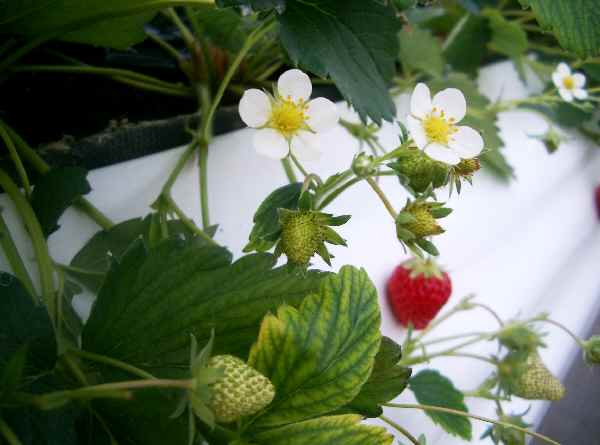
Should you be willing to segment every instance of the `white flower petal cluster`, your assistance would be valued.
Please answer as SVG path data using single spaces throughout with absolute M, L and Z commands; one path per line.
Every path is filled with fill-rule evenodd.
M 239 114 L 246 125 L 257 129 L 253 139 L 253 144 L 257 152 L 271 158 L 282 159 L 291 153 L 300 160 L 314 160 L 320 156 L 320 140 L 319 133 L 327 131 L 334 127 L 338 121 L 338 113 L 336 105 L 331 101 L 325 98 L 316 98 L 309 101 L 312 91 L 312 84 L 307 74 L 297 69 L 290 69 L 280 76 L 277 83 L 277 89 L 272 96 L 259 89 L 250 89 L 245 92 L 239 103 Z
M 554 84 L 563 100 L 571 103 L 574 99 L 583 100 L 588 97 L 588 93 L 584 88 L 586 83 L 586 79 L 584 75 L 577 72 L 573 73 L 567 63 L 561 62 L 553 73 L 552 78 Z
M 456 125 L 466 115 L 466 101 L 462 92 L 454 88 L 445 89 L 437 93 L 432 100 L 429 88 L 423 83 L 418 83 L 413 91 L 410 102 L 410 113 L 407 117 L 407 125 L 415 144 L 431 158 L 450 165 L 456 165 L 463 159 L 473 158 L 480 154 L 484 147 L 484 142 L 480 134 L 470 127 Z

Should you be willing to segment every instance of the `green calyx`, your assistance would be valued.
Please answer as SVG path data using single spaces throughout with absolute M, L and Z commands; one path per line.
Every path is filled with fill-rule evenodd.
M 418 199 L 412 202 L 409 200 L 396 219 L 396 230 L 398 239 L 412 250 L 417 255 L 423 257 L 423 251 L 435 256 L 439 254 L 435 246 L 425 238 L 444 233 L 444 229 L 438 224 L 437 219 L 448 216 L 453 210 L 445 207 L 443 203 L 433 202 L 427 202 L 422 199 Z
M 525 399 L 536 400 L 546 400 L 553 401 L 562 399 L 565 394 L 565 389 L 561 382 L 550 372 L 542 361 L 537 351 L 527 353 L 523 351 L 512 351 L 498 365 L 498 374 L 502 388 L 508 393 Z
M 464 159 L 460 161 L 457 165 L 453 166 L 453 170 L 456 175 L 462 177 L 470 177 L 481 168 L 479 159 L 475 158 L 469 159 Z
M 482 437 L 482 439 L 488 437 L 497 445 L 525 445 L 526 441 L 526 434 L 522 431 L 517 430 L 506 426 L 496 424 L 490 427 Z M 526 423 L 523 419 L 523 415 L 511 415 L 499 413 L 498 420 L 501 422 L 517 426 L 523 428 L 528 428 L 532 425 Z
M 270 404 L 275 395 L 275 388 L 269 379 L 237 357 L 229 355 L 220 355 L 209 358 L 208 364 L 209 368 L 222 370 L 223 376 L 211 385 L 211 395 L 209 407 L 214 413 L 216 421 L 222 423 L 229 423 L 234 422 L 244 417 L 255 414 Z
M 449 170 L 446 164 L 432 159 L 419 149 L 414 147 L 410 147 L 401 151 L 396 160 L 387 165 L 397 173 L 402 184 L 407 187 L 416 194 L 424 193 L 430 188 L 435 189 L 448 184 Z
M 356 176 L 362 178 L 366 178 L 374 175 L 377 171 L 377 164 L 374 156 L 366 154 L 362 152 L 354 157 L 352 164 L 352 170 Z
M 350 216 L 346 215 L 336 217 L 332 215 L 310 210 L 295 210 L 279 209 L 279 218 L 282 229 L 281 237 L 276 249 L 276 254 L 286 253 L 289 263 L 303 266 L 307 265 L 314 254 L 319 254 L 330 266 L 332 257 L 325 246 L 325 242 L 336 245 L 346 246 L 345 240 L 330 227 L 342 225 L 349 220 Z
M 541 335 L 526 324 L 519 322 L 514 322 L 504 326 L 497 334 L 497 338 L 502 345 L 511 350 L 516 351 L 521 351 L 532 352 L 538 349 L 538 347 L 544 347 L 545 345 L 541 339 Z
M 592 337 L 583 343 L 584 347 L 583 349 L 584 355 L 584 359 L 588 365 L 600 365 L 600 336 L 597 335 Z
M 551 126 L 544 134 L 540 135 L 531 135 L 529 136 L 541 141 L 544 145 L 548 153 L 551 154 L 558 150 L 561 144 L 567 140 L 567 138 L 553 127 Z
M 405 261 L 402 265 L 411 271 L 410 275 L 414 278 L 422 275 L 426 278 L 434 277 L 439 278 L 443 278 L 443 272 L 434 260 L 430 258 L 424 259 L 417 257 L 413 257 L 412 259 Z

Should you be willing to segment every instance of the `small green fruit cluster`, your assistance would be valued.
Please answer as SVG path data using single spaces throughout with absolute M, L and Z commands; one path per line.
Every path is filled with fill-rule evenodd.
M 402 184 L 410 190 L 414 195 L 424 193 L 430 189 L 435 189 L 443 186 L 448 183 L 449 169 L 447 165 L 441 162 L 431 159 L 422 151 L 414 146 L 401 150 L 395 161 L 388 164 L 397 174 Z

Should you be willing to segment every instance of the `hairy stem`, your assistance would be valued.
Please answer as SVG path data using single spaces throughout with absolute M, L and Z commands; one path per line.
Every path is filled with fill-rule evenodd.
M 368 183 L 377 195 L 384 205 L 386 209 L 395 221 L 398 215 L 397 213 L 389 201 L 387 197 L 383 191 L 372 177 L 367 177 L 366 179 Z
M 86 360 L 111 366 L 125 371 L 133 375 L 135 375 L 144 379 L 153 380 L 158 379 L 153 375 L 128 363 L 106 356 L 85 351 L 78 349 L 72 349 L 68 352 Z
M 290 184 L 298 182 L 298 180 L 290 162 L 289 158 L 285 158 L 281 160 L 281 161 L 283 168 Z
M 537 318 L 532 321 L 549 323 L 559 328 L 572 337 L 575 342 L 582 348 L 584 348 L 584 342 L 580 337 L 575 334 L 569 329 L 561 323 L 557 321 L 548 318 L 542 317 L 544 318 Z
M 17 249 L 8 227 L 2 215 L 2 210 L 0 207 L 0 244 L 7 260 L 13 272 L 27 290 L 35 302 L 38 302 L 34 285 L 29 274 Z
M 16 207 L 20 217 L 30 236 L 37 261 L 40 278 L 42 298 L 46 305 L 52 322 L 56 326 L 57 315 L 56 312 L 56 296 L 54 291 L 53 264 L 49 254 L 47 243 L 40 225 L 34 212 L 29 203 L 9 176 L 4 171 L 0 169 L 0 185 L 10 197 Z
M 400 433 L 409 440 L 412 444 L 416 445 L 420 445 L 420 444 L 417 438 L 416 438 L 409 432 L 404 428 L 395 422 L 383 415 L 382 415 L 378 417 L 386 423 L 392 427 Z
M 495 420 L 472 414 L 466 412 L 438 406 L 418 404 L 409 404 L 387 403 L 383 405 L 394 408 L 411 409 L 417 409 L 427 411 L 433 411 L 442 412 L 459 416 L 472 418 L 481 421 L 490 423 L 517 430 L 529 435 L 537 438 L 554 445 L 560 445 L 559 443 L 553 440 L 548 437 L 530 430 L 505 422 Z

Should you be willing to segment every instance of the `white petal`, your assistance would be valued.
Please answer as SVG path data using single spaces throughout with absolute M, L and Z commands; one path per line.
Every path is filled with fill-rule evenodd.
M 572 76 L 574 83 L 575 88 L 582 88 L 584 87 L 586 83 L 586 79 L 584 75 L 580 73 L 574 73 Z
M 571 91 L 566 89 L 567 88 L 559 88 L 558 91 L 560 95 L 565 101 L 569 102 L 573 101 L 573 95 Z
M 337 106 L 331 101 L 322 97 L 311 100 L 307 105 L 307 124 L 313 131 L 320 132 L 326 131 L 334 127 L 337 123 L 339 118 L 338 115 Z
M 422 118 L 431 112 L 432 108 L 431 97 L 430 91 L 426 84 L 422 83 L 418 83 L 413 91 L 410 101 L 410 111 L 414 116 Z
M 247 89 L 240 100 L 238 109 L 240 116 L 244 123 L 250 127 L 260 127 L 266 124 L 270 117 L 271 111 L 271 105 L 269 97 L 262 91 L 258 89 Z
M 421 120 L 415 118 L 408 114 L 406 121 L 410 134 L 418 148 L 424 149 L 427 144 L 427 139 Z
M 564 87 L 563 82 L 564 77 L 557 71 L 559 70 L 555 70 L 552 74 L 552 79 L 555 86 L 555 87 L 559 88 L 563 88 Z
M 264 129 L 257 130 L 253 138 L 253 143 L 255 150 L 260 154 L 275 159 L 282 159 L 288 155 L 289 151 L 289 147 L 288 142 L 282 134 L 273 129 L 266 128 Z
M 566 63 L 562 62 L 558 64 L 558 65 L 555 72 L 556 72 L 563 78 L 571 75 L 571 69 Z
M 454 150 L 454 152 L 464 159 L 469 159 L 478 155 L 484 149 L 484 141 L 480 134 L 475 130 L 467 126 L 458 126 L 456 131 L 452 136 L 449 142 L 449 146 Z
M 587 90 L 581 88 L 577 88 L 573 90 L 572 89 L 572 93 L 575 98 L 579 100 L 582 100 L 587 99 L 588 95 L 588 94 Z
M 439 111 L 443 111 L 446 118 L 450 119 L 451 117 L 456 122 L 460 121 L 466 114 L 466 101 L 462 92 L 455 88 L 447 88 L 437 93 L 433 98 L 432 105 Z
M 430 143 L 425 149 L 425 153 L 431 158 L 438 161 L 451 165 L 457 165 L 460 161 L 460 157 L 450 148 L 441 144 L 437 143 Z
M 320 138 L 317 134 L 311 133 L 307 131 L 300 131 L 294 135 L 291 141 L 291 150 L 294 156 L 303 161 L 309 161 L 318 159 L 321 155 Z
M 290 69 L 282 74 L 278 79 L 277 88 L 280 96 L 286 99 L 290 99 L 297 103 L 301 99 L 305 101 L 309 99 L 312 92 L 312 84 L 308 75 L 298 69 Z

